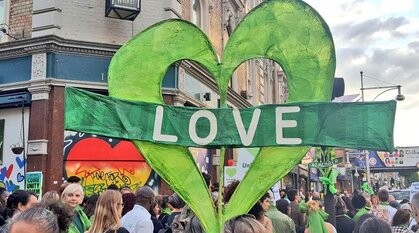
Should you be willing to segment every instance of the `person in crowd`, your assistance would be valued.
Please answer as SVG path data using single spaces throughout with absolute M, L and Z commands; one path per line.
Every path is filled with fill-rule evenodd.
M 408 211 L 410 215 L 409 226 L 408 228 L 413 230 L 413 227 L 417 225 L 417 223 L 414 217 L 412 207 L 410 203 L 411 202 L 407 202 L 407 203 L 402 204 L 400 208 L 401 209 L 403 209 Z
M 273 232 L 273 225 L 271 220 L 263 214 L 269 210 L 270 202 L 270 198 L 269 193 L 266 193 L 255 204 L 248 213 L 249 214 L 254 215 L 257 221 L 258 220 L 265 227 L 267 231 L 265 232 L 269 233 Z
M 289 212 L 288 214 L 289 206 L 289 202 L 283 199 L 280 199 L 276 201 L 276 208 L 282 213 L 288 216 Z
M 80 184 L 81 180 L 82 179 L 76 176 L 71 176 L 67 178 L 67 183 L 72 184 L 70 183 L 75 183 Z
M 306 221 L 305 216 L 305 214 L 301 213 L 299 207 L 299 197 L 298 193 L 296 189 L 289 189 L 287 192 L 287 196 L 290 201 L 289 214 L 289 215 L 294 222 L 296 226 L 296 229 L 297 233 L 299 232 L 303 232 L 305 228 Z
M 411 217 L 409 211 L 405 209 L 399 209 L 395 214 L 392 221 L 391 228 L 393 233 L 412 233 L 414 232 L 409 229 L 409 225 Z
M 153 233 L 157 233 L 161 230 L 164 229 L 163 226 L 160 221 L 157 217 L 160 211 L 160 207 L 156 201 L 153 201 L 149 210 L 150 216 L 151 214 L 151 219 L 153 223 L 153 227 L 154 227 Z
M 407 199 L 404 199 L 400 201 L 400 205 L 402 205 L 406 203 L 410 203 L 411 202 Z
M 3 216 L 5 220 L 6 220 L 12 217 L 16 214 L 32 207 L 32 205 L 38 202 L 36 195 L 34 193 L 23 190 L 18 190 L 10 194 L 10 195 L 7 200 L 7 205 Z
M 122 194 L 128 193 L 132 193 L 133 195 L 133 192 L 130 187 L 126 186 L 123 187 L 122 186 L 120 190 Z
M 60 229 L 56 215 L 52 212 L 44 208 L 30 208 L 16 215 L 10 220 L 9 224 L 9 228 L 8 233 L 20 233 L 24 232 L 37 233 L 58 233 L 62 232 Z
M 107 190 L 118 190 L 116 191 L 120 190 L 119 187 L 115 184 L 110 184 L 107 188 Z
M 378 197 L 377 195 L 373 195 L 373 197 L 372 195 L 370 199 L 371 203 L 371 210 L 372 212 L 376 212 L 377 210 L 377 208 L 380 202 Z
M 415 219 L 418 224 L 419 222 L 419 192 L 416 192 L 411 199 L 411 203 L 412 211 L 413 216 L 415 216 Z M 419 233 L 419 229 L 416 229 L 415 233 Z
M 229 185 L 225 187 L 225 191 L 223 195 L 223 201 L 224 205 L 227 205 L 231 197 L 235 191 L 238 186 L 240 182 L 241 181 L 235 180 L 233 180 Z
M 171 210 L 169 207 L 169 196 L 165 195 L 164 196 L 163 195 L 159 201 L 159 205 L 160 205 L 161 212 L 158 218 L 164 227 L 167 222 L 168 218 L 171 214 Z
M 300 204 L 300 211 L 303 213 L 307 213 L 307 222 L 308 226 L 304 231 L 304 233 L 336 233 L 336 229 L 334 228 L 332 224 L 325 222 L 325 219 L 327 219 L 328 215 L 327 213 L 323 211 L 320 207 L 320 203 L 317 201 L 310 201 L 306 203 L 304 202 Z
M 51 202 L 55 202 L 60 200 L 60 197 L 57 191 L 49 191 L 45 193 L 42 198 L 41 203 Z
M 153 224 L 151 220 L 151 216 L 148 211 L 155 198 L 155 194 L 151 188 L 147 186 L 144 186 L 136 190 L 136 203 L 133 209 L 124 215 L 121 220 L 122 226 L 126 228 L 130 233 L 153 233 Z
M 343 195 L 341 198 L 344 202 L 345 206 L 347 210 L 346 215 L 350 217 L 351 218 L 353 218 L 356 214 L 357 212 L 355 208 L 352 203 L 352 199 L 347 196 Z
M 99 196 L 99 194 L 92 194 L 91 196 L 87 198 L 87 199 L 84 203 L 83 210 L 87 217 L 91 220 L 93 220 L 94 213 Z
M 360 228 L 363 223 L 369 218 L 375 218 L 375 215 L 367 213 L 367 214 L 362 215 L 356 223 L 354 228 L 353 233 L 359 233 Z
M 71 183 L 64 189 L 61 195 L 61 199 L 72 211 L 74 215 L 71 223 L 67 232 L 70 233 L 83 233 L 89 229 L 91 225 L 90 221 L 86 215 L 83 211 L 80 205 L 82 202 L 84 197 L 84 193 L 83 189 L 81 185 L 77 183 Z
M 7 188 L 1 187 L 0 188 L 0 205 L 1 207 L 5 207 L 7 202 L 7 200 L 10 194 L 6 189 Z
M 397 210 L 389 205 L 388 201 L 389 199 L 389 194 L 387 190 L 385 189 L 380 189 L 378 193 L 378 197 L 380 201 L 380 203 L 377 208 L 377 210 L 374 214 L 379 218 L 385 221 L 390 224 Z
M 129 233 L 128 230 L 121 226 L 120 219 L 122 214 L 123 204 L 122 196 L 119 190 L 106 190 L 99 196 L 94 213 L 94 219 L 91 228 L 86 233 Z
M 267 209 L 266 215 L 272 222 L 273 228 L 275 233 L 296 233 L 295 226 L 295 225 L 292 219 L 285 214 L 278 210 L 274 205 L 275 201 L 273 197 L 273 194 L 270 193 L 270 203 L 268 211 Z M 282 201 L 286 203 L 288 206 L 288 202 L 281 199 L 277 201 Z
M 299 192 L 299 196 L 301 200 L 304 200 L 306 196 L 304 190 L 304 188 L 302 187 L 300 187 Z
M 376 217 L 372 217 L 365 220 L 360 227 L 359 232 L 360 233 L 372 233 L 376 232 L 383 233 L 392 233 L 392 232 L 391 228 L 387 222 L 383 220 Z
M 369 209 L 366 206 L 366 201 L 365 197 L 359 194 L 355 194 L 352 198 L 352 205 L 354 206 L 356 213 L 353 218 L 353 220 L 357 223 L 361 216 L 362 216 L 369 213 Z
M 173 222 L 176 216 L 180 215 L 182 211 L 185 206 L 185 202 L 175 193 L 173 193 L 169 198 L 169 207 L 171 207 L 171 214 L 168 218 L 167 222 L 166 223 L 163 227 L 169 230 L 165 231 L 169 233 L 172 232 L 170 228 L 171 228 Z
M 337 196 L 335 199 L 336 205 L 335 204 L 336 223 L 336 227 L 337 233 L 352 233 L 353 230 L 355 226 L 355 221 L 346 214 L 348 210 L 344 201 L 341 197 Z
M 393 195 L 389 195 L 389 197 L 388 201 L 390 206 L 396 209 L 396 210 L 400 208 L 400 204 L 398 203 Z
M 136 197 L 134 193 L 129 192 L 127 193 L 123 193 L 122 196 L 123 201 L 124 205 L 123 207 L 122 216 L 123 216 L 134 208 L 134 206 L 136 203 Z
M 257 221 L 253 215 L 242 215 L 237 217 L 236 217 L 226 222 L 223 227 L 222 233 L 265 233 L 267 232 L 265 227 L 258 221 Z
M 280 197 L 281 199 L 285 199 L 286 195 L 286 193 L 285 189 L 281 189 L 280 192 Z

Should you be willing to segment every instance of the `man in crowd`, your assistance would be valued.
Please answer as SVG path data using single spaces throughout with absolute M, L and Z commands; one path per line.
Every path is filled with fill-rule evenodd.
M 413 216 L 416 218 L 416 222 L 419 223 L 419 192 L 416 192 L 413 196 L 411 200 L 412 212 Z M 419 233 L 419 229 L 417 229 L 416 233 Z
M 298 191 L 295 189 L 289 189 L 287 192 L 287 196 L 290 201 L 290 213 L 289 215 L 294 222 L 297 233 L 300 232 L 304 232 L 306 222 L 305 221 L 305 214 L 301 213 L 299 209 L 299 203 L 300 199 L 299 198 Z
M 380 201 L 380 203 L 377 208 L 376 216 L 389 223 L 390 225 L 397 210 L 389 205 L 389 195 L 388 190 L 384 189 L 380 189 L 378 193 L 378 197 Z
M 151 205 L 155 198 L 155 194 L 151 188 L 147 186 L 143 186 L 136 191 L 136 203 L 133 209 L 127 213 L 122 217 L 121 222 L 122 226 L 126 228 L 130 233 L 152 233 L 154 229 L 153 224 L 151 220 L 151 216 L 148 210 L 150 209 Z

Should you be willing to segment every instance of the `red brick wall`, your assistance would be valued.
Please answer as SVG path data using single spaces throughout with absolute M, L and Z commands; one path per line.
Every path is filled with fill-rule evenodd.
M 10 29 L 10 34 L 19 39 L 26 38 L 30 38 L 32 33 L 32 13 L 33 9 L 32 0 L 11 0 L 10 9 L 9 23 Z

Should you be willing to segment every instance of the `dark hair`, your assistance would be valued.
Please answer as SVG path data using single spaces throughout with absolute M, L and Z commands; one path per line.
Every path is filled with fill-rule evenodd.
M 204 179 L 207 186 L 208 187 L 210 187 L 211 180 L 211 176 L 207 173 L 202 172 L 202 175 Z
M 185 202 L 175 193 L 173 193 L 169 198 L 169 202 L 173 208 L 177 209 L 182 208 L 185 206 Z
M 264 194 L 264 195 L 258 200 L 262 202 L 266 199 L 270 199 L 270 195 L 268 192 Z
M 254 206 L 249 210 L 248 214 L 252 214 L 251 215 L 255 216 L 256 219 L 260 219 L 263 215 L 264 214 L 264 210 L 263 210 L 262 206 L 259 201 L 257 202 L 256 202 Z
M 297 197 L 298 191 L 295 189 L 290 189 L 287 191 L 287 195 L 288 199 L 292 202 L 293 201 L 295 201 L 296 195 Z
M 366 204 L 366 200 L 365 197 L 359 194 L 357 194 L 352 197 L 352 201 L 351 201 L 353 206 L 354 206 L 355 209 L 359 209 L 363 208 Z
M 7 189 L 3 187 L 0 187 L 0 196 L 3 192 L 7 191 Z
M 74 213 L 66 204 L 60 201 L 48 201 L 50 202 L 46 202 L 38 204 L 37 205 L 36 207 L 41 207 L 46 209 L 52 212 L 57 217 L 57 221 L 59 228 L 61 232 L 67 232 L 67 230 L 72 220 Z
M 116 184 L 112 184 L 108 186 L 107 189 L 108 190 L 114 190 L 119 191 L 119 189 L 117 185 Z
M 94 213 L 96 206 L 96 204 L 100 195 L 98 194 L 92 194 L 91 196 L 87 197 L 83 210 L 87 216 L 88 217 L 90 218 Z
M 156 214 L 154 213 L 154 209 L 157 205 L 158 207 L 158 202 L 156 201 L 152 201 L 152 202 L 148 211 L 149 212 L 151 216 L 156 217 Z
M 159 202 L 160 208 L 165 209 L 163 208 L 168 208 L 168 205 L 167 205 L 169 202 L 169 196 L 165 195 L 159 200 Z
M 223 195 L 223 203 L 228 203 L 231 197 L 235 191 L 240 182 L 241 181 L 235 180 L 232 182 L 227 186 L 226 185 L 225 191 Z
M 79 183 L 81 180 L 82 179 L 76 176 L 71 176 L 67 178 L 67 182 L 70 183 Z
M 354 233 L 359 233 L 360 228 L 361 226 L 367 219 L 372 218 L 376 218 L 376 216 L 372 214 L 366 214 L 362 215 L 359 219 L 358 222 L 356 222 L 353 232 Z
M 283 199 L 280 199 L 276 201 L 276 208 L 281 212 L 284 214 L 288 215 L 288 209 L 289 205 L 288 201 Z
M 25 205 L 28 203 L 30 196 L 35 196 L 36 198 L 36 194 L 32 192 L 30 192 L 23 190 L 18 190 L 10 194 L 10 195 L 7 200 L 7 208 L 4 213 L 4 217 L 5 219 L 10 218 L 13 216 L 18 207 L 19 203 L 23 204 L 21 205 Z
M 352 202 L 351 198 L 347 197 L 348 196 L 343 196 L 342 199 L 344 202 L 346 206 L 348 213 L 349 211 L 352 215 L 355 211 L 355 209 L 352 203 Z
M 342 198 L 338 196 L 336 196 L 336 202 L 335 209 L 336 215 L 342 215 L 347 213 L 348 211 L 347 207 L 343 199 L 344 198 Z
M 409 223 L 410 218 L 410 214 L 408 210 L 404 209 L 399 209 L 395 214 L 392 220 L 392 226 L 398 226 Z
M 380 190 L 379 190 L 377 195 L 378 195 L 379 200 L 382 202 L 387 202 L 389 198 L 389 194 L 387 190 L 386 189 L 382 189 Z
M 400 205 L 402 205 L 406 203 L 410 203 L 411 202 L 407 199 L 404 199 L 400 201 Z
M 369 233 L 373 232 L 386 233 L 392 233 L 391 227 L 390 227 L 388 223 L 376 217 L 372 218 L 369 218 L 363 222 L 359 229 L 359 233 Z
M 136 198 L 135 194 L 131 193 L 126 193 L 122 195 L 123 202 L 124 204 L 122 212 L 122 216 L 123 216 L 128 212 L 132 210 L 136 202 Z

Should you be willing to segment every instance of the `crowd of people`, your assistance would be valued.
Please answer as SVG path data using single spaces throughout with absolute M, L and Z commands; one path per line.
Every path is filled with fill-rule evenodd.
M 10 194 L 4 188 L 0 188 L 0 232 L 21 233 L 65 233 L 163 233 L 190 232 L 199 233 L 205 231 L 200 222 L 183 200 L 175 192 L 171 195 L 157 195 L 150 187 L 145 186 L 133 191 L 127 187 L 119 188 L 115 185 L 111 185 L 103 192 L 86 197 L 82 186 L 78 183 L 79 179 L 73 177 L 64 184 L 60 192 L 52 191 L 45 193 L 39 202 L 36 194 L 22 190 L 17 190 Z M 368 233 L 372 232 L 387 233 L 419 233 L 417 221 L 419 217 L 419 193 L 415 194 L 411 201 L 405 200 L 398 202 L 390 195 L 386 189 L 381 189 L 375 196 L 363 192 L 355 191 L 353 195 L 343 194 L 334 196 L 335 222 L 327 222 L 328 215 L 324 210 L 324 201 L 317 192 L 311 192 L 306 195 L 292 188 L 281 190 L 281 197 L 278 201 L 273 198 L 273 193 L 269 192 L 263 195 L 246 214 L 230 219 L 224 224 L 222 232 L 229 233 L 327 233 Z M 222 194 L 223 206 L 227 205 L 239 182 L 235 181 L 223 189 Z M 206 182 L 215 202 L 217 201 L 217 190 L 212 190 L 211 177 L 203 173 Z

